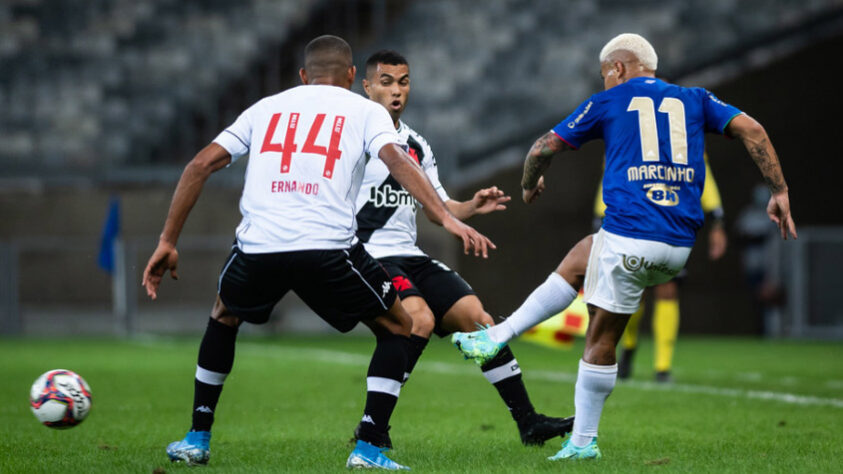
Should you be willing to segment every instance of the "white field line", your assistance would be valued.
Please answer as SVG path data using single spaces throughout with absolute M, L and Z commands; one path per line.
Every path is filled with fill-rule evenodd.
M 781 392 L 738 389 L 695 384 L 673 383 L 669 384 L 632 380 L 623 382 L 618 385 L 644 391 L 685 393 L 770 401 L 806 406 L 825 406 L 843 409 L 843 399 L 818 397 Z M 314 348 L 269 346 L 262 344 L 244 342 L 237 344 L 237 353 L 246 354 L 284 360 L 297 359 L 360 367 L 368 367 L 371 356 L 337 350 Z M 478 375 L 479 369 L 471 362 L 456 363 L 434 362 L 422 360 L 415 371 L 420 371 L 448 375 Z M 575 383 L 576 373 L 540 370 L 526 370 L 524 375 L 527 379 L 566 383 Z M 174 342 L 170 343 L 157 339 L 145 339 L 139 343 L 151 345 L 178 345 Z

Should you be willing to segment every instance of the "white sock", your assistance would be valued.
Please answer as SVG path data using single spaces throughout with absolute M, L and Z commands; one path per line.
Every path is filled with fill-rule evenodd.
M 592 365 L 580 359 L 578 374 L 575 389 L 575 418 L 571 440 L 574 446 L 583 447 L 589 444 L 593 438 L 597 437 L 599 421 L 605 401 L 612 391 L 615 384 L 617 373 L 617 364 L 609 365 Z
M 569 306 L 577 296 L 577 291 L 557 273 L 553 272 L 543 283 L 532 292 L 521 306 L 509 317 L 499 324 L 488 329 L 487 333 L 492 341 L 500 343 L 506 342 L 515 337 L 522 334 L 537 324 L 560 312 Z

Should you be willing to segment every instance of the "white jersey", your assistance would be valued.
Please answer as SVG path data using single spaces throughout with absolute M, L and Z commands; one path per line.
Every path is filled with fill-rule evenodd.
M 247 253 L 265 253 L 301 250 L 347 248 L 356 243 L 355 202 L 362 180 L 366 161 L 380 162 L 377 156 L 383 146 L 392 142 L 404 146 L 387 112 L 383 107 L 344 88 L 324 85 L 304 85 L 264 98 L 243 112 L 233 124 L 222 132 L 214 141 L 228 151 L 234 160 L 248 153 L 249 157 L 240 208 L 243 219 L 235 231 L 238 248 Z
M 246 253 L 285 252 L 295 250 L 337 249 L 347 248 L 355 243 L 355 202 L 368 156 L 379 162 L 378 153 L 383 146 L 393 142 L 404 147 L 404 142 L 396 132 L 389 115 L 383 107 L 342 87 L 308 85 L 296 87 L 263 99 L 251 106 L 213 141 L 229 151 L 233 161 L 248 153 L 249 159 L 240 207 L 243 218 L 236 232 L 237 246 Z
M 382 160 L 370 160 L 366 166 L 363 185 L 357 199 L 357 234 L 367 250 L 375 259 L 390 256 L 424 256 L 424 252 L 417 246 L 416 208 L 417 202 L 390 174 Z M 450 199 L 440 182 L 435 158 L 426 140 L 420 135 L 405 124 L 399 120 L 398 133 L 408 146 L 410 155 L 418 161 L 441 199 L 446 202 Z

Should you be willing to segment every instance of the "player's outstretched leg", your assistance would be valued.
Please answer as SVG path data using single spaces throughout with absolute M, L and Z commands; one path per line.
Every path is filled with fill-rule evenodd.
M 580 362 L 575 390 L 575 419 L 571 438 L 564 443 L 561 450 L 549 460 L 599 459 L 602 455 L 597 445 L 598 427 L 603 407 L 616 382 L 617 370 L 615 351 L 630 315 L 617 314 L 589 305 L 590 319 L 583 358 Z
M 503 345 L 493 358 L 481 365 L 481 370 L 488 381 L 495 387 L 517 425 L 522 443 L 526 445 L 543 445 L 548 439 L 558 436 L 564 436 L 571 431 L 573 424 L 573 417 L 565 418 L 550 417 L 536 412 L 531 402 L 524 383 L 519 365 L 509 346 Z M 474 295 L 467 295 L 457 301 L 442 318 L 441 327 L 446 333 L 458 329 L 467 329 L 477 324 L 488 325 L 493 322 L 491 316 L 484 310 L 481 301 Z
M 204 464 L 208 462 L 210 454 L 209 444 L 211 436 L 210 430 L 214 420 L 214 412 L 221 393 L 224 381 L 233 366 L 236 338 L 238 330 L 239 319 L 229 314 L 218 300 L 214 310 L 217 319 L 210 319 L 200 346 L 194 386 L 193 419 L 191 429 L 183 439 L 169 444 L 166 451 L 171 462 L 184 462 L 189 465 Z
M 543 283 L 532 292 L 521 306 L 508 318 L 494 327 L 469 333 L 455 333 L 452 337 L 452 341 L 466 358 L 472 358 L 480 365 L 492 359 L 506 342 L 530 329 L 530 328 L 567 308 L 577 296 L 577 289 L 582 286 L 594 236 L 589 235 L 580 241 L 571 249 L 557 268 Z
M 473 359 L 478 365 L 482 365 L 491 360 L 505 345 L 511 339 L 525 332 L 537 324 L 567 308 L 577 296 L 577 292 L 571 284 L 558 273 L 554 272 L 550 274 L 546 281 L 532 292 L 521 306 L 508 318 L 496 326 L 472 332 L 456 332 L 452 337 L 452 342 L 463 354 L 466 358 Z
M 410 332 L 412 325 L 409 315 L 402 308 L 400 302 L 397 298 L 388 313 L 365 323 L 372 329 L 377 341 L 367 375 L 367 394 L 363 417 L 355 432 L 357 440 L 355 447 L 347 459 L 347 468 L 376 468 L 392 470 L 409 469 L 393 461 L 384 455 L 392 446 L 389 436 L 389 421 L 398 399 L 406 367 Z

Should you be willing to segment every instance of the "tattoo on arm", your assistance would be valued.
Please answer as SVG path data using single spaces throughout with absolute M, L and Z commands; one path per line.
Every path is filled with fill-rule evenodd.
M 750 145 L 748 148 L 749 153 L 761 172 L 771 192 L 776 193 L 787 190 L 787 186 L 781 169 L 779 161 L 772 146 L 766 137 L 757 143 Z
M 552 132 L 548 132 L 534 142 L 525 160 L 523 175 L 521 184 L 523 189 L 535 189 L 539 178 L 549 166 L 553 156 L 557 153 L 568 149 L 568 145 L 560 139 Z

